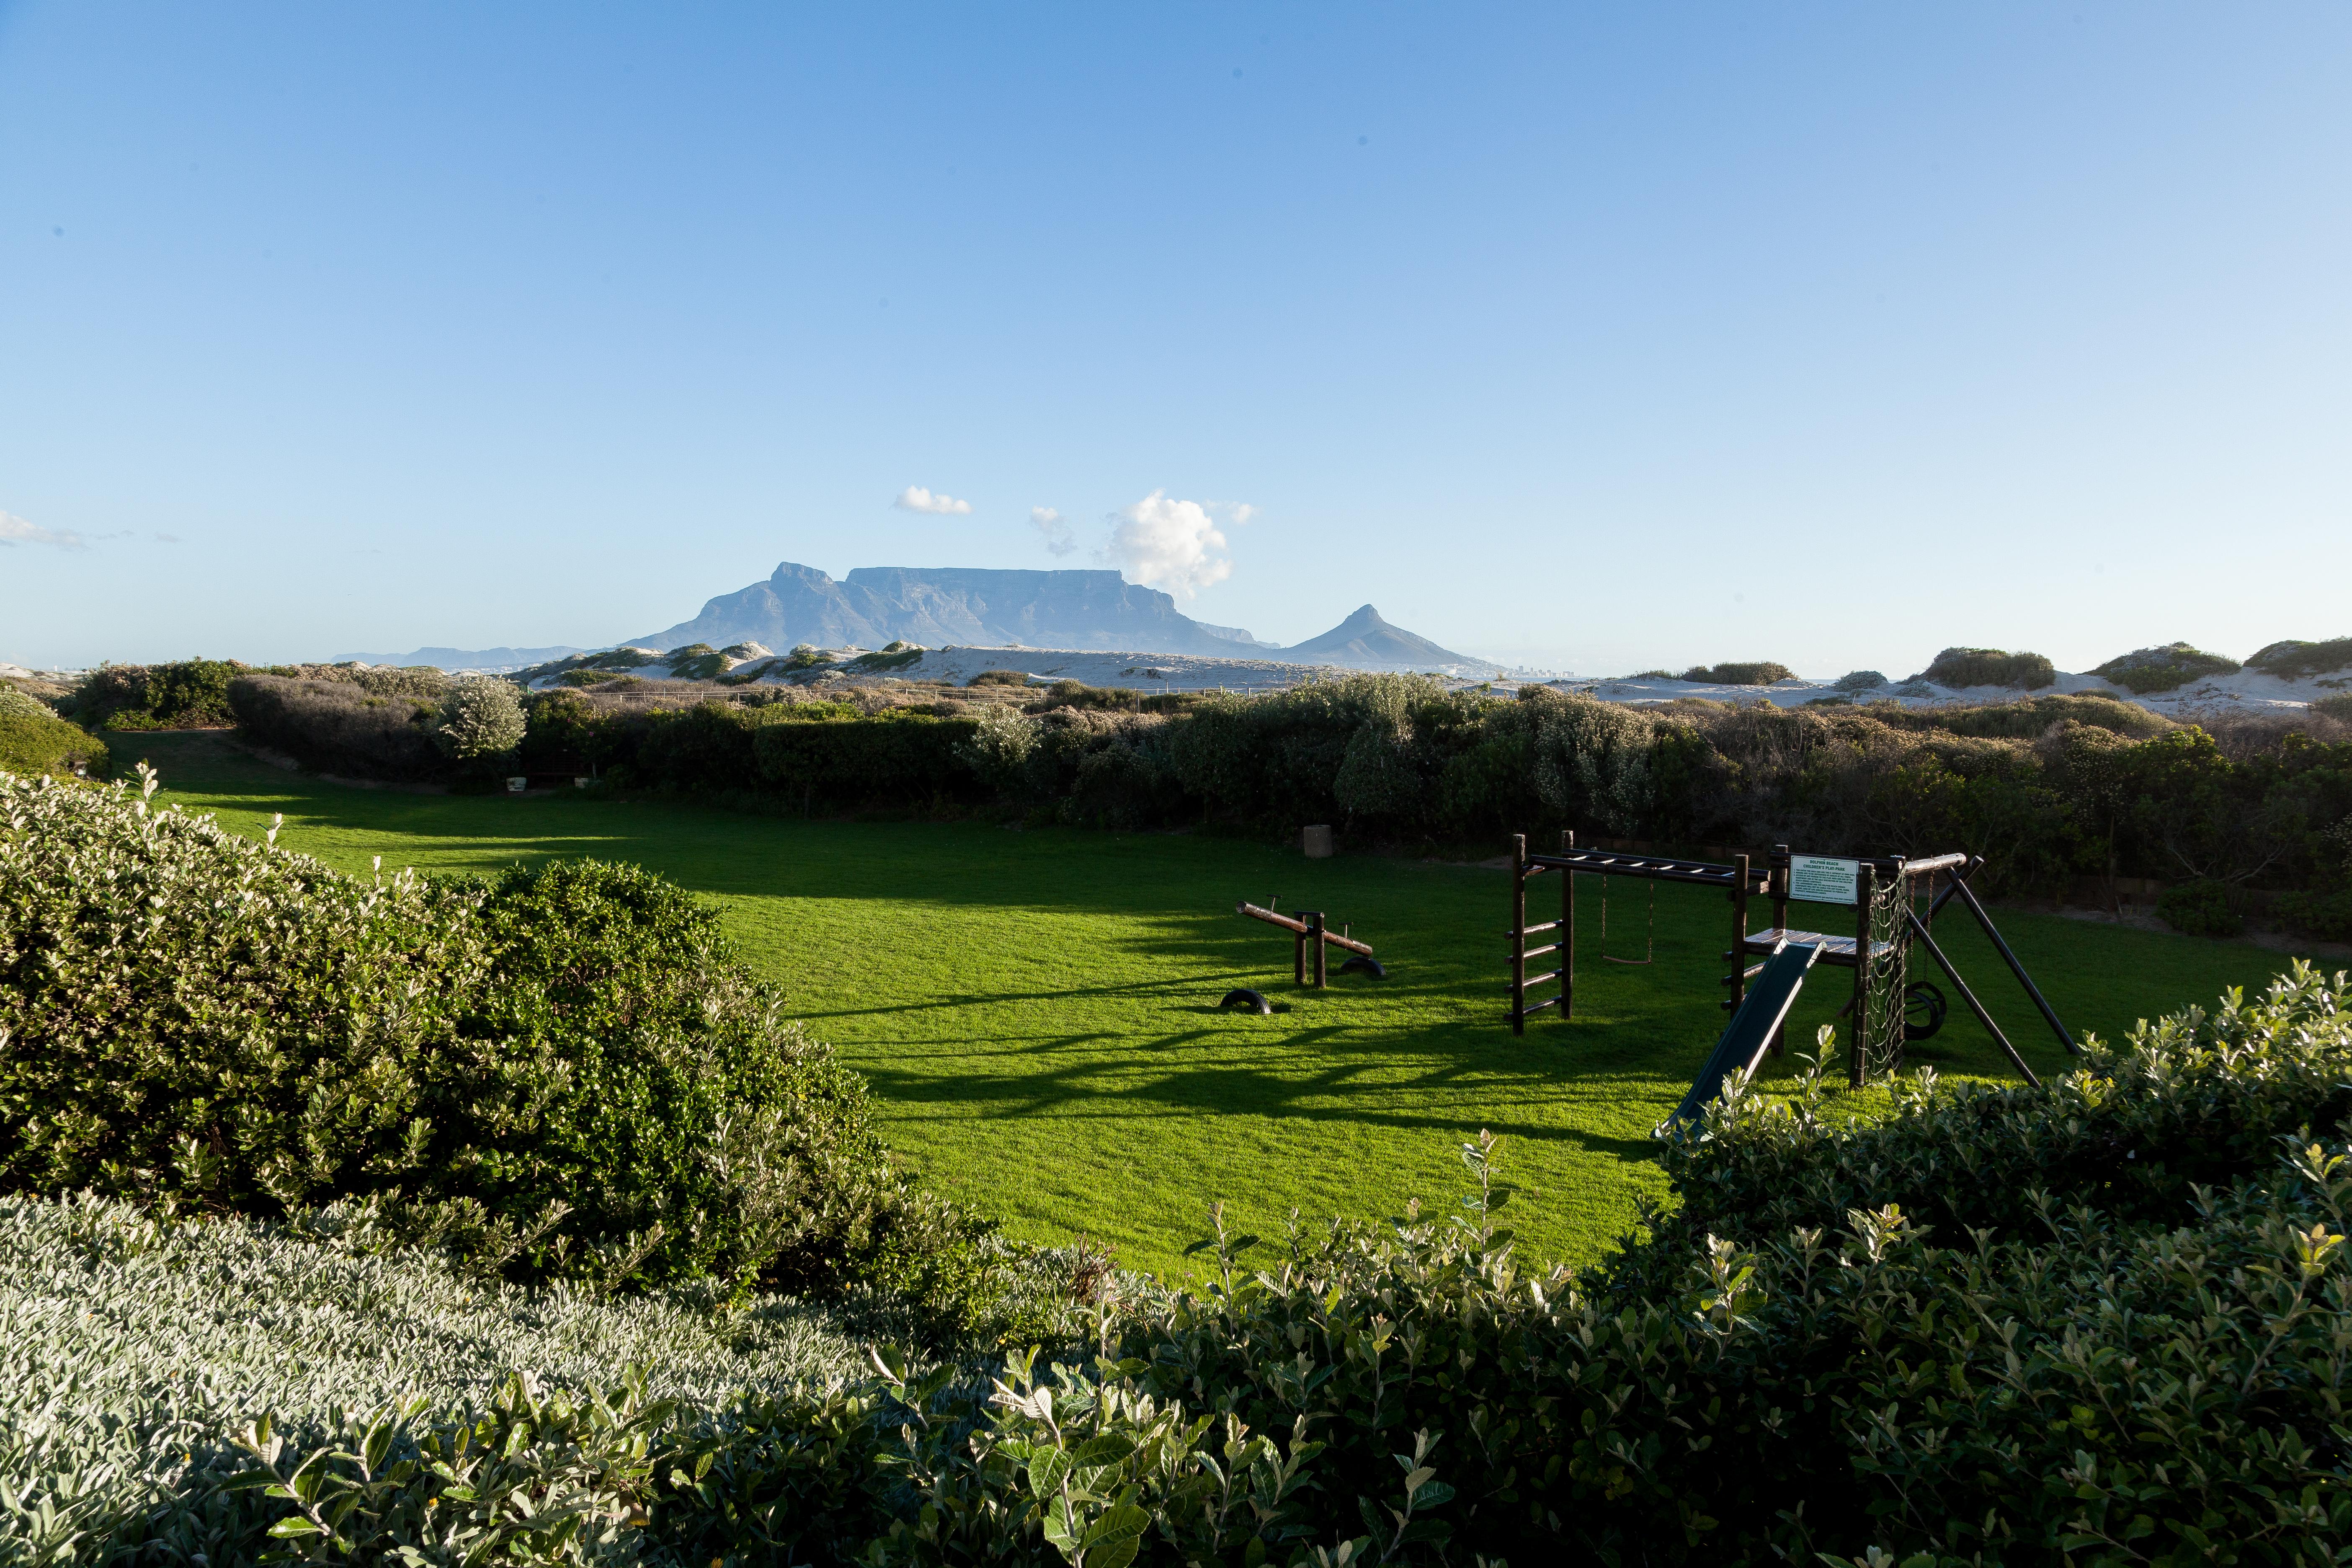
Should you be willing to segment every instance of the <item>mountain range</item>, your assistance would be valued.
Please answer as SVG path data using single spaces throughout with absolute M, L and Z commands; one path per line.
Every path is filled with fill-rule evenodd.
M 1255 638 L 1244 629 L 1202 623 L 1181 613 L 1170 594 L 1127 583 L 1117 571 L 881 567 L 855 569 L 838 582 L 818 569 L 786 561 L 765 580 L 709 600 L 696 617 L 626 643 L 662 652 L 698 643 L 719 648 L 751 642 L 780 650 L 801 645 L 878 648 L 900 640 L 933 647 L 960 646 L 1171 654 L 1386 669 L 1454 669 L 1456 673 L 1490 673 L 1496 668 L 1394 626 L 1367 604 L 1330 631 L 1288 648 Z M 576 650 L 428 648 L 390 662 L 435 664 L 446 668 L 512 668 Z
M 765 581 L 709 601 L 697 617 L 631 642 L 661 652 L 697 642 L 720 647 L 746 641 L 783 649 L 801 644 L 879 647 L 897 640 L 940 646 L 1005 647 L 1189 655 L 1382 668 L 1493 668 L 1389 624 L 1368 604 L 1330 631 L 1288 648 L 1255 638 L 1245 629 L 1210 625 L 1186 616 L 1165 592 L 1127 583 L 1117 571 L 887 567 L 854 569 L 841 582 L 814 568 L 785 562 Z

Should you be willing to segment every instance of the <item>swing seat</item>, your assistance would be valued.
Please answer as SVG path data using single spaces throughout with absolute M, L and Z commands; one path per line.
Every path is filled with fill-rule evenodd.
M 1780 928 L 1748 932 L 1743 948 L 1746 953 L 1769 955 L 1784 942 L 1792 946 L 1811 946 L 1819 949 L 1819 963 L 1853 968 L 1856 961 L 1857 938 L 1851 935 L 1843 936 Z M 1895 951 L 1892 942 L 1874 942 L 1870 954 L 1874 961 L 1890 955 Z

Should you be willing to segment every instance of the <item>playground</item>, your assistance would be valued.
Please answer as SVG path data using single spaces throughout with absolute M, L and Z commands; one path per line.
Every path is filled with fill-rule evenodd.
M 640 862 L 712 900 L 754 968 L 783 992 L 788 1010 L 873 1080 L 888 1139 L 926 1179 L 1038 1241 L 1082 1233 L 1133 1266 L 1177 1276 L 1215 1200 L 1239 1226 L 1276 1236 L 1287 1212 L 1370 1219 L 1402 1214 L 1409 1197 L 1448 1205 L 1462 1184 L 1453 1148 L 1485 1127 L 1505 1137 L 1503 1174 L 1527 1190 L 1508 1212 L 1527 1247 L 1549 1258 L 1595 1258 L 1631 1224 L 1642 1194 L 1660 1192 L 1650 1131 L 1675 1110 L 1725 1029 L 1726 894 L 1705 886 L 1615 884 L 1609 954 L 1651 963 L 1600 963 L 1597 887 L 1582 914 L 1573 1018 L 1541 1013 L 1515 1036 L 1509 1021 L 1511 872 L 1494 868 L 1345 856 L 1309 862 L 1292 848 L 1205 835 L 1138 835 L 971 824 L 811 822 L 644 801 L 420 795 L 337 785 L 266 767 L 206 733 L 142 736 L 173 801 L 257 836 L 283 812 L 281 843 L 360 873 L 374 857 L 435 872 L 482 872 L 555 856 Z M 2287 960 L 2261 949 L 1996 909 L 2000 930 L 2074 1036 L 2119 1037 L 2135 1020 L 2268 980 Z M 1934 936 L 2034 1073 L 2063 1073 L 2070 1058 L 1975 921 L 1946 913 Z M 1377 952 L 1383 979 L 1331 966 L 1326 989 L 1295 985 L 1293 933 L 1234 913 L 1236 903 L 1322 912 Z M 1906 1067 L 2016 1082 L 2019 1071 L 1955 995 L 1941 1030 L 1907 1047 Z M 1762 1082 L 1782 1080 L 1853 992 L 1819 976 L 1791 998 L 1785 1055 L 1763 1057 Z M 1278 1009 L 1270 1015 L 1218 1009 L 1232 988 L 1257 989 Z M 1877 1076 L 1848 1102 L 1884 1104 Z

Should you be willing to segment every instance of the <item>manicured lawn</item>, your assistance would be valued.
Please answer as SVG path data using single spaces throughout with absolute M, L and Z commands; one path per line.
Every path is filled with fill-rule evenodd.
M 119 763 L 147 755 L 163 771 L 169 799 L 257 835 L 275 811 L 288 817 L 281 841 L 340 867 L 483 872 L 552 856 L 639 862 L 715 900 L 753 965 L 875 1085 L 887 1136 L 929 1179 L 1035 1240 L 1085 1234 L 1134 1266 L 1172 1274 L 1218 1198 L 1234 1221 L 1263 1233 L 1296 1208 L 1306 1218 L 1400 1215 L 1409 1196 L 1446 1207 L 1465 1184 L 1454 1148 L 1483 1127 L 1505 1136 L 1505 1175 L 1530 1188 L 1514 1212 L 1525 1246 L 1547 1258 L 1593 1258 L 1632 1223 L 1640 1194 L 1663 1192 L 1647 1133 L 1679 1099 L 1719 1030 L 1725 903 L 1711 890 L 1659 888 L 1654 964 L 1602 964 L 1594 950 L 1598 889 L 1580 893 L 1580 1011 L 1570 1024 L 1539 1019 L 1520 1040 L 1503 1024 L 1507 879 L 1495 870 L 1357 857 L 1312 863 L 1274 847 L 1207 836 L 1025 831 L 968 824 L 820 822 L 595 799 L 425 796 L 339 786 L 265 767 L 207 735 L 123 736 Z M 2261 949 L 2007 912 L 2001 925 L 2071 1027 L 2117 1037 L 2136 1020 L 2266 981 L 2285 961 Z M 1232 912 L 1239 899 L 1328 910 L 1377 947 L 1389 979 L 1339 978 L 1324 994 L 1290 989 L 1288 937 Z M 2064 1055 L 1971 922 L 1948 914 L 1937 934 L 2039 1072 L 2063 1071 Z M 2007 1063 L 1955 999 L 1944 1034 L 1912 1052 L 1947 1074 L 2008 1075 Z M 1807 1042 L 1844 1000 L 1847 972 L 1821 971 L 1800 1001 L 1790 1037 Z M 1645 889 L 1611 886 L 1611 952 L 1640 956 Z M 1268 1018 L 1220 1013 L 1213 1004 L 1236 984 L 1263 988 L 1288 1009 Z

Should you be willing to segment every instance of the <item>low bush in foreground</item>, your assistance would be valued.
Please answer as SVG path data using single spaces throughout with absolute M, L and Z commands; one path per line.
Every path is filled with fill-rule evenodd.
M 463 1273 L 435 1254 L 397 1247 L 365 1206 L 341 1204 L 277 1226 L 176 1214 L 81 1196 L 0 1199 L 0 1562 L 76 1561 L 75 1538 L 102 1540 L 115 1554 L 186 1561 L 225 1521 L 262 1500 L 214 1493 L 211 1508 L 184 1512 L 173 1495 L 211 1490 L 248 1466 L 229 1440 L 261 1410 L 295 1438 L 319 1444 L 335 1436 L 343 1412 L 423 1398 L 436 1412 L 487 1411 L 518 1367 L 542 1384 L 604 1386 L 618 1366 L 653 1365 L 653 1394 L 718 1405 L 749 1390 L 772 1394 L 856 1373 L 863 1363 L 851 1331 L 876 1326 L 791 1299 L 750 1299 L 730 1311 L 726 1291 L 708 1282 L 617 1299 L 557 1286 L 523 1289 Z
M 415 877 L 344 878 L 309 858 L 240 837 L 121 789 L 94 790 L 0 774 L 0 1190 L 49 1194 L 77 1190 L 264 1217 L 345 1198 L 373 1198 L 395 1233 L 453 1247 L 479 1271 L 625 1283 L 717 1277 L 747 1288 L 828 1289 L 887 1278 L 957 1311 L 973 1286 L 975 1224 L 909 1185 L 870 1129 L 863 1083 L 802 1032 L 734 957 L 711 912 L 650 873 L 587 862 L 513 870 L 492 884 Z
M 1083 1352 L 1018 1352 L 982 1377 L 882 1352 L 865 1381 L 670 1403 L 637 1376 L 589 1395 L 518 1384 L 459 1411 L 388 1403 L 332 1426 L 257 1422 L 238 1460 L 193 1442 L 146 1509 L 110 1515 L 75 1552 L 82 1561 L 249 1561 L 268 1542 L 332 1560 L 824 1563 L 2331 1563 L 2352 1528 L 2342 1389 L 2352 1354 L 2351 1018 L 2342 985 L 2302 966 L 2261 998 L 2171 1016 L 2042 1089 L 1906 1079 L 1885 1119 L 1846 1121 L 1817 1070 L 1790 1101 L 1730 1089 L 1664 1156 L 1680 1200 L 1607 1264 L 1577 1277 L 1514 1256 L 1489 1138 L 1463 1146 L 1473 1189 L 1453 1218 L 1203 1242 L 1217 1282 L 1167 1300 L 1104 1300 Z

